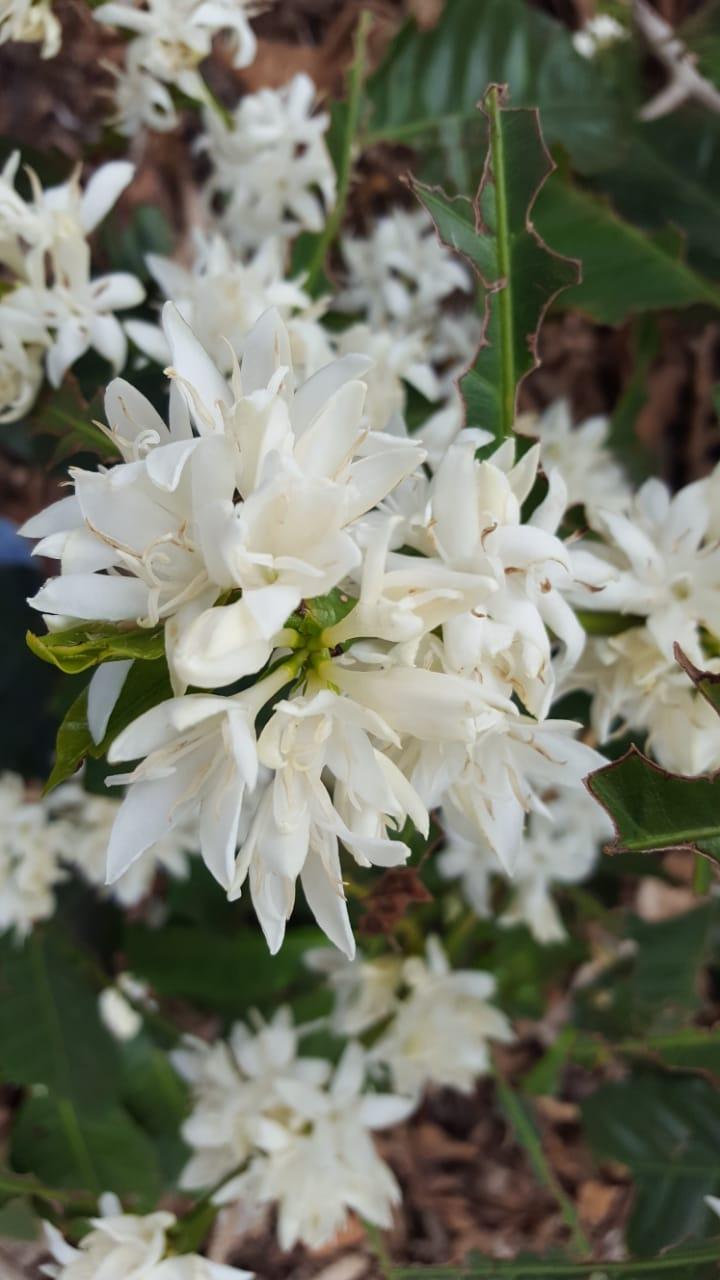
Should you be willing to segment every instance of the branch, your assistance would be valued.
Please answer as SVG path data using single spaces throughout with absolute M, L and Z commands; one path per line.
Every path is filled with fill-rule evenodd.
M 694 98 L 716 113 L 720 113 L 720 91 L 697 70 L 695 56 L 676 35 L 672 27 L 644 0 L 633 0 L 634 21 L 644 36 L 653 53 L 667 69 L 670 77 L 667 85 L 640 110 L 639 118 L 646 121 L 656 120 L 670 113 L 689 99 Z

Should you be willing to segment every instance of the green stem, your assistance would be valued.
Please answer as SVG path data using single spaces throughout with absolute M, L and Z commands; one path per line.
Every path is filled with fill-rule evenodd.
M 509 217 L 504 143 L 501 121 L 500 90 L 494 86 L 487 95 L 487 110 L 489 125 L 491 163 L 495 194 L 495 207 L 498 275 L 503 282 L 495 297 L 498 313 L 501 374 L 500 403 L 500 413 L 503 436 L 512 436 L 515 417 L 516 374 L 513 338 L 513 296 L 512 292 Z
M 346 208 L 352 174 L 353 146 L 358 127 L 364 73 L 366 62 L 368 37 L 373 15 L 366 10 L 361 13 L 356 32 L 354 55 L 349 78 L 347 106 L 347 117 L 342 152 L 339 164 L 336 202 L 328 217 L 322 234 L 319 238 L 307 272 L 306 286 L 311 295 L 316 287 L 328 253 L 342 225 Z
M 4 1172 L 0 1177 L 0 1194 L 6 1194 L 14 1196 L 25 1196 L 57 1203 L 85 1210 L 93 1214 L 97 1209 L 97 1204 L 95 1200 L 84 1197 L 76 1192 L 56 1189 L 45 1186 L 30 1179 L 20 1176 L 14 1178 Z
M 537 1178 L 553 1197 L 558 1205 L 562 1217 L 569 1229 L 575 1250 L 583 1258 L 592 1256 L 592 1247 L 580 1224 L 574 1204 L 562 1188 L 544 1153 L 540 1139 L 520 1100 L 513 1089 L 509 1085 L 495 1062 L 494 1069 L 497 1090 L 502 1106 L 518 1140 L 526 1152 Z
M 550 1280 L 560 1280 L 565 1277 L 595 1276 L 600 1280 L 612 1276 L 625 1277 L 630 1280 L 643 1273 L 655 1274 L 662 1271 L 673 1271 L 687 1275 L 689 1263 L 694 1267 L 707 1263 L 718 1263 L 718 1241 L 708 1241 L 707 1252 L 696 1251 L 689 1257 L 664 1257 L 616 1262 L 582 1262 L 536 1261 L 512 1262 L 489 1259 L 477 1259 L 470 1268 L 393 1268 L 391 1280 L 471 1280 L 475 1277 L 488 1277 L 492 1280 L 520 1280 L 524 1277 L 534 1280 L 538 1277 L 546 1277 Z
M 380 1271 L 385 1280 L 391 1280 L 392 1275 L 397 1274 L 393 1269 L 392 1261 L 388 1253 L 381 1233 L 375 1225 L 364 1219 L 363 1224 L 366 1237 L 377 1262 Z

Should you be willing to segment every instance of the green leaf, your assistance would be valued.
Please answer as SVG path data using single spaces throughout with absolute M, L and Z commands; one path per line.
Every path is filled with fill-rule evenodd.
M 477 122 L 476 105 L 490 83 L 507 83 L 516 106 L 540 107 L 545 134 L 551 144 L 560 142 L 585 165 L 600 164 L 630 116 L 621 92 L 606 82 L 600 69 L 577 54 L 566 26 L 518 0 L 446 0 L 440 22 L 430 31 L 423 31 L 412 21 L 402 31 L 368 85 L 370 119 L 363 141 L 366 146 L 380 141 L 403 142 L 417 148 L 425 164 L 441 154 L 446 172 L 455 170 L 459 189 L 468 190 L 467 175 L 456 169 Z
M 719 715 L 720 713 L 720 675 L 715 673 L 701 670 L 684 653 L 680 646 L 676 643 L 673 650 L 675 658 L 694 684 L 698 691 Z
M 531 214 L 538 191 L 554 167 L 543 142 L 536 111 L 503 108 L 504 95 L 501 89 L 492 85 L 483 104 L 487 121 L 487 148 L 485 164 L 474 207 L 475 220 L 468 200 L 451 200 L 441 192 L 416 185 L 415 190 L 435 222 L 442 240 L 468 257 L 478 271 L 485 294 L 485 319 L 480 349 L 472 368 L 459 383 L 466 403 L 468 424 L 488 428 L 497 439 L 511 434 L 515 420 L 518 387 L 524 376 L 537 366 L 536 348 L 538 331 L 547 308 L 559 291 L 578 281 L 578 264 L 559 256 L 547 247 L 532 227 Z
M 319 940 L 317 931 L 310 929 L 294 929 L 288 935 L 279 954 L 271 957 L 263 936 L 243 923 L 235 936 L 227 937 L 192 927 L 170 924 L 159 931 L 137 926 L 129 927 L 125 943 L 130 971 L 146 979 L 163 996 L 185 999 L 206 1008 L 237 1016 L 253 1006 L 275 1001 L 282 992 L 303 975 L 302 954 Z
M 155 1046 L 147 1032 L 143 1031 L 121 1046 L 122 1066 L 121 1094 L 124 1105 L 131 1115 L 153 1138 L 165 1181 L 174 1183 L 187 1157 L 187 1150 L 180 1135 L 180 1127 L 188 1112 L 188 1097 L 186 1087 L 172 1066 L 167 1055 Z
M 637 1189 L 628 1232 L 628 1246 L 634 1252 L 655 1252 L 690 1235 L 705 1234 L 717 1221 L 703 1203 L 703 1196 L 720 1191 L 720 1094 L 704 1079 L 649 1074 L 642 1074 L 618 1084 L 604 1085 L 582 1105 L 584 1132 L 597 1158 L 621 1161 L 630 1167 Z
M 73 1108 L 103 1107 L 118 1096 L 119 1065 L 115 1043 L 98 1018 L 97 994 L 88 980 L 80 958 L 60 940 L 50 934 L 37 931 L 20 947 L 7 936 L 0 940 L 0 1077 L 8 1083 L 45 1086 Z
M 84 623 L 40 636 L 27 632 L 27 643 L 34 654 L 68 674 L 76 674 L 105 662 L 124 659 L 154 660 L 164 656 L 164 631 L 162 627 L 151 630 L 139 628 L 125 630 L 100 623 Z
M 26 1241 L 37 1241 L 40 1236 L 40 1222 L 27 1200 L 19 1197 L 7 1201 L 0 1209 L 0 1239 L 5 1238 Z
M 11 1152 L 13 1166 L 20 1172 L 31 1172 L 53 1186 L 78 1188 L 97 1193 L 108 1190 L 127 1197 L 142 1208 L 151 1207 L 163 1190 L 163 1183 L 153 1143 L 118 1104 L 82 1114 L 80 1121 L 68 1099 L 48 1095 L 29 1097 L 21 1108 L 13 1126 Z
M 105 755 L 110 744 L 125 727 L 144 712 L 173 695 L 165 659 L 137 663 L 131 667 L 117 703 L 111 715 L 106 735 L 100 744 L 95 744 L 90 733 L 87 720 L 87 688 L 76 698 L 66 714 L 57 734 L 55 764 L 45 787 L 46 793 L 74 774 L 85 758 L 99 758 Z
M 534 220 L 542 236 L 561 253 L 580 260 L 582 264 L 582 282 L 566 291 L 561 298 L 561 306 L 583 310 L 599 323 L 617 325 L 633 314 L 671 307 L 682 308 L 699 302 L 720 308 L 720 292 L 661 242 L 619 217 L 607 203 L 580 189 L 563 183 L 556 174 L 539 194 L 534 211 Z
M 641 615 L 624 614 L 613 612 L 604 612 L 578 609 L 576 615 L 586 633 L 593 636 L 612 636 L 620 634 L 635 626 L 642 625 L 645 620 Z
M 718 775 L 689 778 L 668 773 L 632 746 L 624 756 L 590 775 L 587 781 L 587 787 L 607 811 L 615 824 L 617 838 L 606 848 L 606 852 L 658 852 L 674 849 L 688 850 L 720 863 L 720 779 Z
M 93 421 L 103 415 L 103 398 L 99 390 L 90 403 L 86 400 L 74 375 L 67 373 L 60 388 L 56 390 L 47 389 L 40 396 L 27 423 L 28 428 L 36 435 L 45 435 L 57 437 L 58 441 L 50 463 L 56 466 L 69 457 L 82 452 L 92 453 L 102 458 L 114 457 L 116 449 L 105 433 Z

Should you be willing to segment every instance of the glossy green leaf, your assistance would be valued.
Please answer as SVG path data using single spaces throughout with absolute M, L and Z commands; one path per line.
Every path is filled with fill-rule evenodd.
M 7 1201 L 0 1209 L 0 1239 L 7 1238 L 25 1241 L 35 1241 L 39 1239 L 41 1230 L 40 1221 L 27 1200 L 20 1197 L 16 1197 Z
M 72 1106 L 84 1108 L 104 1106 L 118 1096 L 119 1062 L 115 1043 L 99 1020 L 95 989 L 74 952 L 63 941 L 48 933 L 37 931 L 20 947 L 7 935 L 0 940 L 0 1079 L 16 1084 L 43 1085 Z
M 617 838 L 605 848 L 607 852 L 656 852 L 671 849 L 690 850 L 720 863 L 720 780 L 719 776 L 689 778 L 671 774 L 656 765 L 632 746 L 623 757 L 590 775 L 587 784 L 592 794 L 605 807 L 615 824 Z
M 80 1117 L 67 1099 L 48 1095 L 29 1097 L 21 1108 L 13 1127 L 11 1153 L 13 1167 L 19 1172 L 31 1172 L 49 1185 L 98 1193 L 110 1190 L 142 1209 L 153 1207 L 164 1186 L 153 1142 L 119 1105 L 110 1105 L 99 1111 L 84 1112 Z
M 122 729 L 145 711 L 173 695 L 165 659 L 134 663 L 130 670 L 117 703 L 112 713 L 105 737 L 100 744 L 94 744 L 87 722 L 87 688 L 76 698 L 63 719 L 57 734 L 55 764 L 45 787 L 46 793 L 75 773 L 85 758 L 99 758 L 105 755 L 110 744 Z
M 635 1200 L 628 1230 L 628 1245 L 633 1252 L 653 1253 L 684 1238 L 707 1233 L 718 1222 L 704 1205 L 703 1196 L 720 1191 L 720 1094 L 704 1079 L 644 1073 L 621 1083 L 604 1085 L 582 1105 L 584 1132 L 597 1158 L 616 1160 L 629 1166 L 636 1186 Z
M 536 348 L 538 331 L 547 308 L 558 292 L 579 280 L 578 264 L 555 253 L 545 245 L 533 228 L 531 216 L 536 194 L 554 167 L 542 140 L 536 111 L 503 108 L 503 91 L 495 86 L 488 91 L 484 106 L 487 124 L 485 165 L 474 208 L 465 200 L 453 200 L 434 189 L 416 187 L 417 194 L 435 221 L 442 240 L 467 256 L 477 269 L 485 295 L 485 323 L 480 348 L 474 364 L 459 384 L 466 403 L 468 425 L 480 425 L 498 438 L 511 434 L 515 420 L 518 388 L 522 380 L 537 364 Z
M 40 396 L 28 420 L 27 426 L 35 435 L 56 437 L 58 441 L 51 460 L 55 466 L 77 453 L 92 453 L 101 458 L 112 458 L 117 451 L 108 437 L 96 424 L 95 420 L 103 416 L 103 399 L 99 391 L 89 403 L 82 392 L 76 377 L 69 372 L 58 390 L 47 388 Z
M 582 264 L 582 282 L 563 293 L 560 304 L 564 307 L 581 309 L 601 324 L 621 324 L 629 315 L 665 308 L 682 308 L 699 302 L 720 308 L 720 291 L 657 238 L 653 238 L 617 215 L 608 203 L 553 176 L 539 194 L 534 210 L 534 221 L 544 239 L 562 253 L 580 260 Z
M 164 654 L 164 628 L 157 628 L 152 630 L 137 628 L 126 630 L 101 623 L 84 623 L 40 636 L 27 632 L 27 643 L 34 654 L 68 674 L 76 674 L 105 662 L 126 659 L 151 660 L 161 658 Z
M 567 27 L 519 0 L 446 0 L 440 21 L 431 31 L 423 31 L 412 21 L 404 28 L 368 85 L 368 117 L 364 141 L 367 146 L 381 140 L 403 142 L 417 148 L 425 163 L 435 153 L 441 153 L 446 172 L 455 168 L 458 188 L 468 190 L 464 173 L 456 171 L 461 152 L 476 127 L 476 105 L 491 83 L 507 83 L 516 107 L 540 107 L 545 135 L 551 144 L 561 142 L 584 166 L 602 162 L 615 136 L 629 116 L 622 94 L 606 83 L 599 68 L 576 54 Z

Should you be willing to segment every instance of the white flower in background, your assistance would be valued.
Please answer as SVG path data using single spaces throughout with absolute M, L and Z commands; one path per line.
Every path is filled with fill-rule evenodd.
M 240 250 L 256 247 L 275 235 L 287 239 L 301 230 L 319 231 L 335 201 L 336 187 L 334 170 L 324 139 L 329 121 L 327 114 L 313 114 L 316 87 L 307 75 L 301 72 L 280 90 L 265 88 L 240 100 L 229 125 L 214 111 L 205 111 L 206 133 L 200 143 L 214 165 L 207 193 L 224 197 L 221 224 L 230 242 Z
M 630 485 L 621 465 L 614 458 L 608 446 L 610 420 L 603 416 L 594 416 L 577 425 L 573 424 L 569 402 L 561 399 L 553 403 L 539 416 L 527 415 L 516 424 L 516 430 L 540 440 L 540 460 L 546 472 L 558 469 L 566 486 L 568 506 L 580 504 L 590 507 L 598 506 L 611 509 L 621 508 L 627 505 L 631 497 Z
M 597 54 L 609 48 L 617 42 L 628 38 L 628 32 L 625 26 L 609 14 L 599 13 L 592 17 L 577 31 L 572 35 L 572 42 L 576 52 L 586 59 L 593 59 Z
M 0 45 L 12 41 L 42 44 L 41 55 L 45 59 L 55 57 L 61 47 L 62 33 L 61 26 L 51 7 L 51 0 L 0 0 Z
M 647 746 L 664 768 L 686 774 L 697 774 L 713 771 L 720 767 L 720 719 L 715 711 L 692 686 L 685 672 L 662 652 L 646 626 L 634 626 L 614 637 L 590 637 L 583 659 L 567 682 L 567 688 L 580 688 L 593 694 L 591 725 L 599 741 L 603 742 L 633 729 L 647 734 Z M 686 642 L 684 647 L 688 657 L 703 669 L 720 672 L 720 660 L 705 658 L 700 641 Z
M 37 389 L 38 347 L 44 347 L 47 376 L 54 387 L 59 385 L 67 369 L 92 347 L 117 370 L 125 361 L 127 340 L 115 312 L 138 305 L 144 298 L 144 288 L 133 275 L 121 271 L 93 278 L 88 237 L 103 219 L 134 175 L 134 166 L 121 160 L 102 165 L 81 188 L 78 170 L 65 184 L 43 190 L 34 172 L 27 170 L 32 199 L 26 200 L 15 190 L 20 153 L 11 155 L 0 176 L 0 260 L 14 277 L 0 307 L 0 338 L 5 362 L 11 359 L 17 372 L 4 375 L 11 378 L 7 399 L 14 417 L 30 406 L 33 386 Z
M 345 1036 L 357 1036 L 391 1015 L 396 1007 L 398 990 L 402 982 L 403 961 L 399 956 L 390 955 L 374 960 L 367 960 L 358 954 L 351 962 L 336 950 L 322 947 L 312 949 L 304 954 L 304 962 L 312 971 L 323 975 L 334 996 L 334 1005 L 331 1022 L 334 1031 Z
M 61 823 L 52 821 L 44 801 L 28 799 L 23 781 L 19 776 L 7 773 L 0 775 L 0 935 L 11 928 L 19 940 L 25 937 L 37 921 L 51 917 L 55 908 L 54 886 L 64 877 L 60 857 L 66 836 Z
M 192 100 L 208 102 L 208 92 L 198 67 L 211 54 L 214 36 L 222 34 L 233 52 L 233 65 L 238 68 L 247 67 L 255 58 L 257 42 L 248 20 L 261 8 L 254 0 L 148 0 L 142 9 L 129 0 L 111 0 L 94 9 L 94 16 L 97 21 L 129 31 L 133 35 L 128 45 L 126 69 L 118 72 L 116 121 L 122 133 L 132 135 L 143 125 L 162 131 L 174 128 L 178 119 L 166 86 L 175 87 Z
M 720 635 L 720 543 L 710 531 L 712 486 L 705 480 L 694 482 L 673 495 L 661 481 L 652 479 L 645 482 L 624 514 L 597 508 L 590 513 L 591 524 L 604 541 L 588 543 L 583 555 L 599 564 L 604 575 L 602 589 L 575 593 L 576 600 L 586 609 L 612 611 L 643 617 L 649 634 L 668 661 L 672 660 L 675 641 L 691 656 L 698 645 L 700 628 Z
M 366 237 L 346 235 L 341 244 L 347 279 L 335 303 L 343 311 L 363 313 L 372 329 L 401 324 L 405 331 L 421 331 L 435 322 L 440 303 L 457 290 L 468 294 L 473 287 L 470 270 L 439 240 L 432 218 L 423 210 L 398 208 L 378 219 Z
M 373 430 L 393 430 L 393 420 L 404 415 L 407 398 L 406 384 L 414 388 L 430 401 L 436 401 L 441 393 L 437 376 L 428 360 L 425 342 L 419 334 L 396 335 L 385 329 L 373 329 L 367 324 L 354 324 L 340 333 L 336 340 L 336 349 L 339 355 L 361 353 L 367 356 L 372 363 L 364 378 L 367 388 L 365 410 Z M 419 432 L 414 438 L 419 439 L 423 433 Z
M 145 128 L 160 132 L 168 132 L 176 127 L 179 119 L 170 88 L 148 70 L 144 63 L 144 51 L 142 40 L 133 40 L 126 47 L 124 62 L 120 67 L 113 62 L 106 65 L 106 69 L 114 77 L 114 111 L 108 123 L 121 135 L 132 138 Z
M 142 1014 L 130 1003 L 125 994 L 118 986 L 107 986 L 100 994 L 98 998 L 98 1009 L 101 1020 L 106 1028 L 114 1038 L 121 1042 L 128 1041 L 135 1038 L 142 1029 L 143 1023 Z
M 124 1214 L 119 1201 L 114 1195 L 106 1194 L 100 1200 L 101 1217 L 90 1219 L 91 1230 L 81 1239 L 78 1247 L 71 1246 L 53 1224 L 44 1222 L 46 1238 L 55 1261 L 42 1268 L 43 1273 L 55 1280 L 116 1280 L 128 1280 L 131 1276 L 137 1280 L 252 1280 L 251 1273 L 214 1263 L 196 1254 L 174 1254 L 168 1234 L 177 1222 L 175 1215 L 162 1211 L 146 1215 Z
M 189 1035 L 170 1056 L 177 1071 L 190 1085 L 193 1107 L 181 1131 L 193 1153 L 183 1172 L 180 1184 L 187 1189 L 198 1189 L 212 1185 L 244 1163 L 259 1148 L 267 1147 L 306 1126 L 304 1117 L 298 1114 L 285 1095 L 292 1084 L 311 1090 L 325 1087 L 332 1069 L 325 1059 L 297 1056 L 302 1029 L 294 1026 L 290 1009 L 283 1006 L 266 1024 L 256 1017 L 254 1029 L 239 1022 L 233 1026 L 227 1039 L 209 1043 Z
M 476 1079 L 490 1068 L 489 1042 L 507 1043 L 514 1037 L 506 1016 L 489 1002 L 495 992 L 495 980 L 488 972 L 452 970 L 439 941 L 431 937 L 427 943 L 425 960 L 415 956 L 404 963 L 403 977 L 409 992 L 399 1003 L 393 1019 L 373 1045 L 370 1054 L 372 1061 L 388 1068 L 395 1088 L 401 1093 L 417 1097 L 429 1086 L 446 1086 L 468 1093 L 473 1089 Z
M 198 846 L 197 834 L 191 825 L 177 825 L 133 862 L 111 886 L 107 886 L 107 856 L 111 833 L 122 801 L 87 793 L 77 784 L 70 783 L 54 792 L 49 801 L 52 810 L 64 818 L 68 838 L 62 861 L 75 867 L 92 885 L 104 888 L 108 894 L 123 907 L 133 907 L 150 893 L 157 873 L 164 872 L 175 878 L 184 878 L 188 873 L 188 854 Z
M 400 1202 L 400 1189 L 391 1171 L 375 1150 L 371 1135 L 373 1130 L 388 1127 L 405 1119 L 414 1107 L 413 1101 L 392 1095 L 363 1092 L 367 1060 L 360 1046 L 350 1043 L 325 1088 L 292 1080 L 276 1081 L 275 1088 L 286 1109 L 286 1118 L 258 1136 L 258 1151 L 247 1170 L 224 1186 L 214 1198 L 223 1204 L 239 1198 L 252 1203 L 277 1205 L 279 1245 L 287 1251 L 300 1241 L 316 1249 L 333 1240 L 345 1225 L 349 1211 L 383 1229 L 391 1226 L 393 1206 Z
M 27 345 L 23 344 L 18 334 L 14 316 L 8 313 L 0 301 L 0 423 L 12 422 L 21 418 L 33 405 L 43 379 L 43 347 L 47 340 L 47 335 L 40 324 L 27 326 Z
M 190 270 L 175 261 L 155 255 L 147 255 L 148 268 L 165 297 L 172 300 L 202 345 L 225 376 L 232 373 L 234 358 L 242 356 L 245 338 L 264 312 L 271 307 L 276 309 L 287 325 L 294 365 L 308 376 L 332 359 L 333 354 L 328 337 L 317 321 L 318 309 L 303 290 L 301 280 L 290 281 L 283 278 L 283 250 L 275 240 L 267 239 L 245 262 L 233 252 L 224 237 L 217 231 L 208 237 L 196 230 L 194 262 Z M 127 321 L 127 334 L 143 352 L 165 366 L 171 359 L 170 346 L 161 328 L 144 321 Z
M 612 826 L 604 811 L 583 791 L 563 791 L 544 798 L 545 812 L 531 812 L 518 852 L 513 872 L 507 881 L 513 897 L 499 920 L 505 924 L 525 923 L 537 941 L 545 943 L 561 940 L 566 933 L 552 895 L 553 885 L 578 883 L 590 874 L 602 840 L 611 836 Z M 438 859 L 438 868 L 446 879 L 460 878 L 466 899 L 479 916 L 487 917 L 491 910 L 490 890 L 493 876 L 498 872 L 497 856 L 487 842 L 449 828 L 447 844 Z

